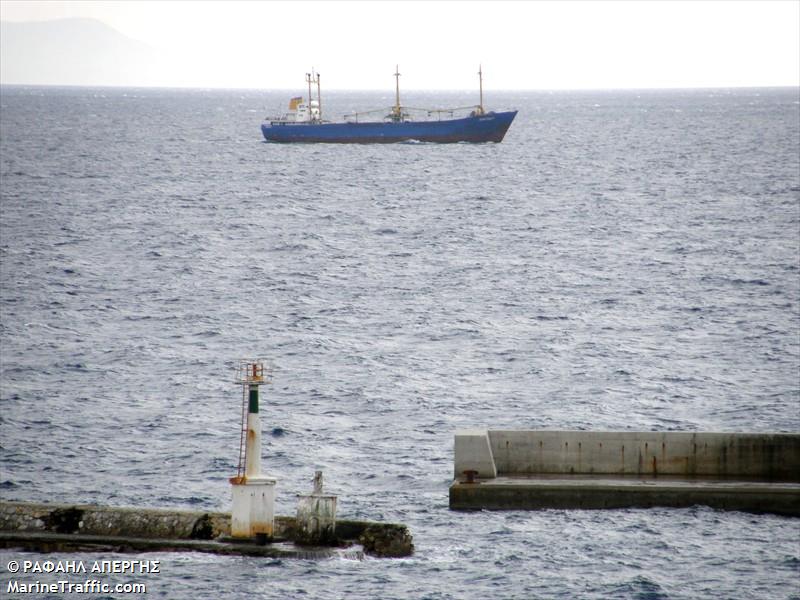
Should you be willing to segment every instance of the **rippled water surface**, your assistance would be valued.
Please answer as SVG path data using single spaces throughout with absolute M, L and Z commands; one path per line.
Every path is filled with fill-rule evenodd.
M 453 513 L 447 507 L 454 430 L 465 427 L 713 431 L 800 431 L 800 96 L 796 89 L 491 94 L 491 105 L 521 111 L 502 144 L 278 145 L 262 142 L 259 126 L 264 114 L 280 111 L 289 93 L 3 87 L 1 96 L 0 278 L 0 483 L 3 499 L 228 510 L 238 451 L 241 392 L 232 382 L 236 358 L 261 355 L 274 365 L 274 382 L 263 398 L 264 468 L 279 479 L 277 512 L 293 515 L 296 493 L 309 491 L 314 469 L 324 469 L 328 490 L 340 496 L 339 516 L 404 522 L 413 530 L 417 553 L 404 560 L 281 561 L 191 554 L 162 554 L 162 574 L 146 578 L 151 598 L 800 598 L 800 520 L 702 509 Z M 392 103 L 388 94 L 331 92 L 324 101 L 328 116 Z M 470 94 L 407 93 L 409 105 L 464 105 L 475 101 Z

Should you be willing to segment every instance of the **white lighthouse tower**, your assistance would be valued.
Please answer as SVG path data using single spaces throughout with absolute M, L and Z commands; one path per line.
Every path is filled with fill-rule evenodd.
M 239 462 L 236 476 L 231 478 L 233 501 L 231 524 L 231 536 L 237 538 L 257 538 L 262 541 L 273 536 L 274 524 L 274 500 L 276 479 L 261 474 L 261 428 L 259 414 L 259 386 L 269 383 L 263 364 L 260 360 L 243 359 L 239 361 L 237 372 L 237 383 L 243 386 L 242 427 L 240 442 Z

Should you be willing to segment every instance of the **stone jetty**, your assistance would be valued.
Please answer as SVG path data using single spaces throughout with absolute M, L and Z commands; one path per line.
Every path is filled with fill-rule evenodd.
M 276 516 L 273 538 L 265 541 L 231 538 L 231 517 L 229 513 L 136 508 L 125 508 L 89 505 L 0 502 L 0 546 L 45 552 L 107 551 L 111 552 L 188 551 L 288 558 L 324 558 L 337 555 L 358 558 L 364 555 L 386 558 L 411 556 L 414 549 L 412 537 L 405 525 L 339 519 L 336 523 L 336 537 L 326 545 L 308 545 L 298 542 L 296 518 Z

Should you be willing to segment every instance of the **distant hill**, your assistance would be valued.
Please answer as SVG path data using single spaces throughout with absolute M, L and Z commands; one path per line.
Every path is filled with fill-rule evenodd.
M 0 22 L 0 83 L 7 84 L 98 85 L 151 85 L 156 83 L 155 71 L 158 64 L 156 51 L 145 44 L 129 38 L 101 22 L 93 19 L 62 19 L 49 21 L 29 22 Z

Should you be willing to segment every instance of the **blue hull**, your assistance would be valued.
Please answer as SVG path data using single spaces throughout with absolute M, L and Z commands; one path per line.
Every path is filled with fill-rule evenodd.
M 297 123 L 275 122 L 262 124 L 262 133 L 267 141 L 278 142 L 330 143 L 392 143 L 413 140 L 425 142 L 445 143 L 464 142 L 501 142 L 518 111 L 509 111 L 440 121 L 375 122 L 355 123 Z

